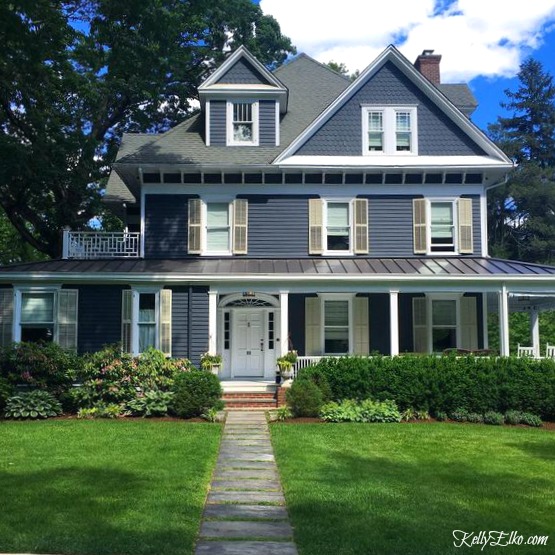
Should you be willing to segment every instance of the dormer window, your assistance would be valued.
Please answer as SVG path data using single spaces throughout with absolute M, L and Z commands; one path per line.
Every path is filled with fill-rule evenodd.
M 258 102 L 231 101 L 227 103 L 227 144 L 239 146 L 258 146 Z
M 416 111 L 416 107 L 362 107 L 363 154 L 368 155 L 384 154 L 388 155 L 417 154 Z

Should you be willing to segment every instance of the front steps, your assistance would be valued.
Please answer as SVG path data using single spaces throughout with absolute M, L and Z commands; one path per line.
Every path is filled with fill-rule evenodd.
M 267 410 L 277 408 L 277 385 L 268 381 L 240 381 L 221 381 L 223 392 L 222 399 L 225 405 L 225 410 Z

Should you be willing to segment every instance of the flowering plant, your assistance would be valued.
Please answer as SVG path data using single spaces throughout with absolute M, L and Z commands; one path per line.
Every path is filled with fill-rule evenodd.
M 222 356 L 219 354 L 211 354 L 208 352 L 202 353 L 200 360 L 202 370 L 210 370 L 214 366 L 220 366 L 222 363 Z

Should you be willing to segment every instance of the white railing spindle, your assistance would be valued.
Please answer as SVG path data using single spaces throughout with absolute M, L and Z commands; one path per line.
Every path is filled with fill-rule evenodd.
M 75 259 L 116 258 L 138 258 L 140 255 L 140 233 L 136 232 L 76 232 L 66 231 L 64 234 L 64 258 Z

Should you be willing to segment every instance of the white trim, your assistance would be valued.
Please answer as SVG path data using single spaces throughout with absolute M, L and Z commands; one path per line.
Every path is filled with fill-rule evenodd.
M 352 354 L 354 351 L 354 327 L 353 300 L 356 294 L 350 293 L 317 293 L 321 304 L 320 341 L 323 355 L 340 355 L 344 353 L 325 353 L 325 302 L 335 300 L 348 302 L 348 349 L 346 354 Z
M 259 146 L 259 101 L 251 98 L 244 98 L 236 100 L 227 100 L 226 105 L 226 146 L 239 146 L 243 147 L 250 146 Z M 234 141 L 233 124 L 233 108 L 235 104 L 251 104 L 252 126 L 252 141 Z
M 488 292 L 481 292 L 482 304 L 482 331 L 483 349 L 489 349 L 489 341 L 488 318 Z
M 280 111 L 279 104 L 277 101 L 275 104 L 275 146 L 280 146 Z
M 456 347 L 461 346 L 461 315 L 460 300 L 463 295 L 462 293 L 441 293 L 429 292 L 425 294 L 426 299 L 427 321 L 427 331 L 428 353 L 433 353 L 433 331 L 434 327 L 433 322 L 433 302 L 439 300 L 454 301 L 456 309 L 455 321 L 456 339 Z
M 235 292 L 235 293 L 228 294 L 219 301 L 218 306 L 219 309 L 229 309 L 235 307 L 229 307 L 229 304 L 238 300 L 244 299 L 247 296 L 243 293 L 239 293 Z M 269 293 L 265 293 L 256 291 L 253 297 L 265 301 L 272 305 L 272 308 L 279 308 L 279 302 L 273 294 Z
M 297 150 L 355 94 L 386 62 L 390 61 L 424 93 L 430 101 L 434 103 L 466 134 L 487 152 L 491 158 L 496 158 L 513 168 L 513 164 L 507 156 L 443 94 L 420 73 L 394 46 L 390 45 L 365 69 L 353 83 L 349 86 L 319 115 L 276 159 L 273 163 L 278 164 L 290 156 Z
M 140 200 L 140 257 L 143 258 L 145 257 L 145 238 L 146 224 L 146 220 L 145 209 L 146 211 L 145 203 L 146 191 L 144 185 L 141 185 Z
M 322 227 L 323 247 L 322 256 L 336 256 L 340 257 L 345 256 L 353 256 L 354 248 L 354 235 L 353 198 L 340 197 L 336 198 L 327 197 L 321 199 L 323 202 Z M 336 204 L 348 204 L 349 250 L 328 250 L 327 246 L 328 211 L 328 207 L 329 203 Z
M 480 196 L 480 201 L 479 208 L 480 206 L 481 246 L 481 254 L 485 257 L 489 257 L 488 236 L 488 225 L 487 218 L 488 220 L 487 199 L 487 193 L 484 191 Z
M 398 316 L 399 302 L 399 291 L 395 290 L 390 290 L 389 293 L 390 317 L 390 355 L 395 356 L 399 354 L 399 320 Z
M 362 129 L 362 155 L 371 157 L 378 156 L 418 156 L 418 138 L 417 107 L 414 105 L 377 106 L 369 105 L 361 105 Z M 382 114 L 383 134 L 383 147 L 381 151 L 368 151 L 368 114 L 371 112 L 377 112 Z M 411 121 L 410 142 L 411 147 L 409 151 L 396 151 L 396 116 L 397 112 L 409 112 Z
M 233 206 L 232 201 L 222 200 L 212 200 L 207 202 L 201 198 L 201 255 L 214 256 L 230 256 L 232 253 L 232 241 L 233 219 Z M 228 249 L 224 251 L 208 251 L 208 204 L 228 204 Z
M 458 198 L 448 197 L 426 197 L 426 216 L 427 238 L 427 244 L 426 248 L 428 255 L 441 257 L 444 256 L 459 256 L 459 236 L 458 207 Z M 451 203 L 452 207 L 453 223 L 453 250 L 442 251 L 432 250 L 432 203 Z
M 536 309 L 532 309 L 530 312 L 530 333 L 532 340 L 532 344 L 534 351 L 534 357 L 538 359 L 541 355 L 540 335 L 539 322 L 539 311 Z
M 211 134 L 210 119 L 211 115 L 210 106 L 210 102 L 211 101 L 207 100 L 205 106 L 205 128 L 206 146 L 210 146 L 211 142 L 211 137 L 210 132 Z
M 501 289 L 498 293 L 499 303 L 499 312 L 500 354 L 502 356 L 509 356 L 510 352 L 509 341 L 509 317 L 508 294 L 506 285 L 503 284 Z
M 288 300 L 288 291 L 279 291 L 279 300 L 280 310 L 279 314 L 280 318 L 280 337 L 275 339 L 280 341 L 279 350 L 279 355 L 284 356 L 289 350 L 289 323 Z
M 209 354 L 217 354 L 217 326 L 218 304 L 218 290 L 210 289 L 208 293 L 209 299 L 209 327 L 208 350 Z

